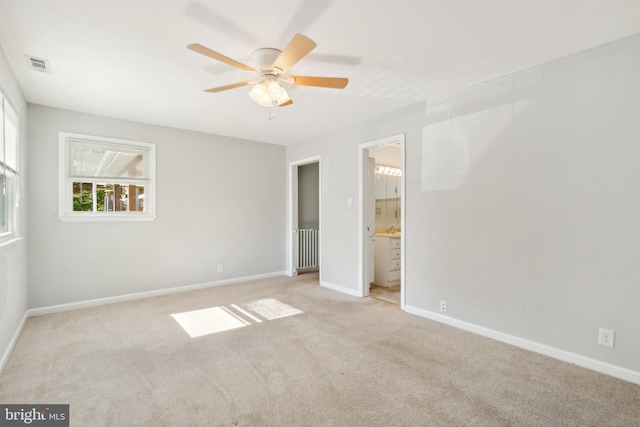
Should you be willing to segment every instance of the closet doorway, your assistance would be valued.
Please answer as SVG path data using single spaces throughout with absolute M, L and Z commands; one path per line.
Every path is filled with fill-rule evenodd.
M 319 272 L 321 264 L 321 197 L 321 162 L 319 156 L 314 156 L 289 163 L 290 187 L 290 212 L 290 265 L 289 269 L 291 276 L 310 272 Z

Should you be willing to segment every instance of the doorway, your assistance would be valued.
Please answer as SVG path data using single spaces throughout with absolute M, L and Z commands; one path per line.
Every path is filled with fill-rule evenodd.
M 373 296 L 398 305 L 404 310 L 405 300 L 405 191 L 404 156 L 405 135 L 403 134 L 364 143 L 359 145 L 360 209 L 360 296 Z
M 288 260 L 288 273 L 292 276 L 304 273 L 315 272 L 320 272 L 321 258 L 321 162 L 320 156 L 314 156 L 289 163 L 289 193 L 290 213 L 289 236 L 287 248 L 289 253 Z

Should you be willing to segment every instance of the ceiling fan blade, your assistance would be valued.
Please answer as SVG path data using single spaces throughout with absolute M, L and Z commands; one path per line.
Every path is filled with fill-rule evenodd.
M 209 57 L 227 64 L 245 71 L 249 71 L 258 74 L 257 70 L 251 67 L 234 60 L 223 55 L 197 43 L 194 43 L 187 46 L 187 48 L 193 51 Z
M 294 104 L 293 103 L 293 102 L 290 98 L 289 100 L 283 103 L 278 105 L 278 107 L 282 107 L 290 105 Z
M 331 88 L 338 89 L 342 89 L 346 87 L 349 81 L 349 78 L 323 77 L 301 76 L 290 76 L 284 79 L 287 82 L 296 85 L 310 86 Z
M 317 46 L 315 42 L 305 36 L 297 33 L 284 50 L 283 50 L 275 61 L 272 67 L 281 70 L 281 72 L 285 72 L 292 66 L 314 49 Z
M 205 90 L 206 91 L 204 92 L 215 93 L 244 86 L 249 85 L 256 82 L 244 81 L 246 82 L 241 82 L 228 85 L 209 89 Z

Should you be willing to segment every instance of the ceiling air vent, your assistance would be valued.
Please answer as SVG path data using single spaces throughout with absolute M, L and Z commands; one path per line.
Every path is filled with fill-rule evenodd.
M 31 69 L 37 71 L 47 73 L 51 73 L 51 68 L 48 60 L 27 55 L 24 55 Z

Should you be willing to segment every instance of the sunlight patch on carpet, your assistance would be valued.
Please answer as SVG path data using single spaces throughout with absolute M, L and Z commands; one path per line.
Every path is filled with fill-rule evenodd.
M 303 312 L 276 299 L 266 298 L 238 305 L 220 306 L 180 313 L 171 315 L 182 328 L 193 338 L 239 328 L 263 322 L 263 320 L 273 320 L 303 313 Z
M 192 338 L 246 326 L 250 324 L 222 307 L 213 307 L 210 308 L 175 314 L 171 315 Z
M 242 306 L 254 312 L 268 320 L 271 320 L 286 317 L 302 313 L 303 312 L 276 299 L 270 298 L 265 298 L 245 304 L 242 304 Z

